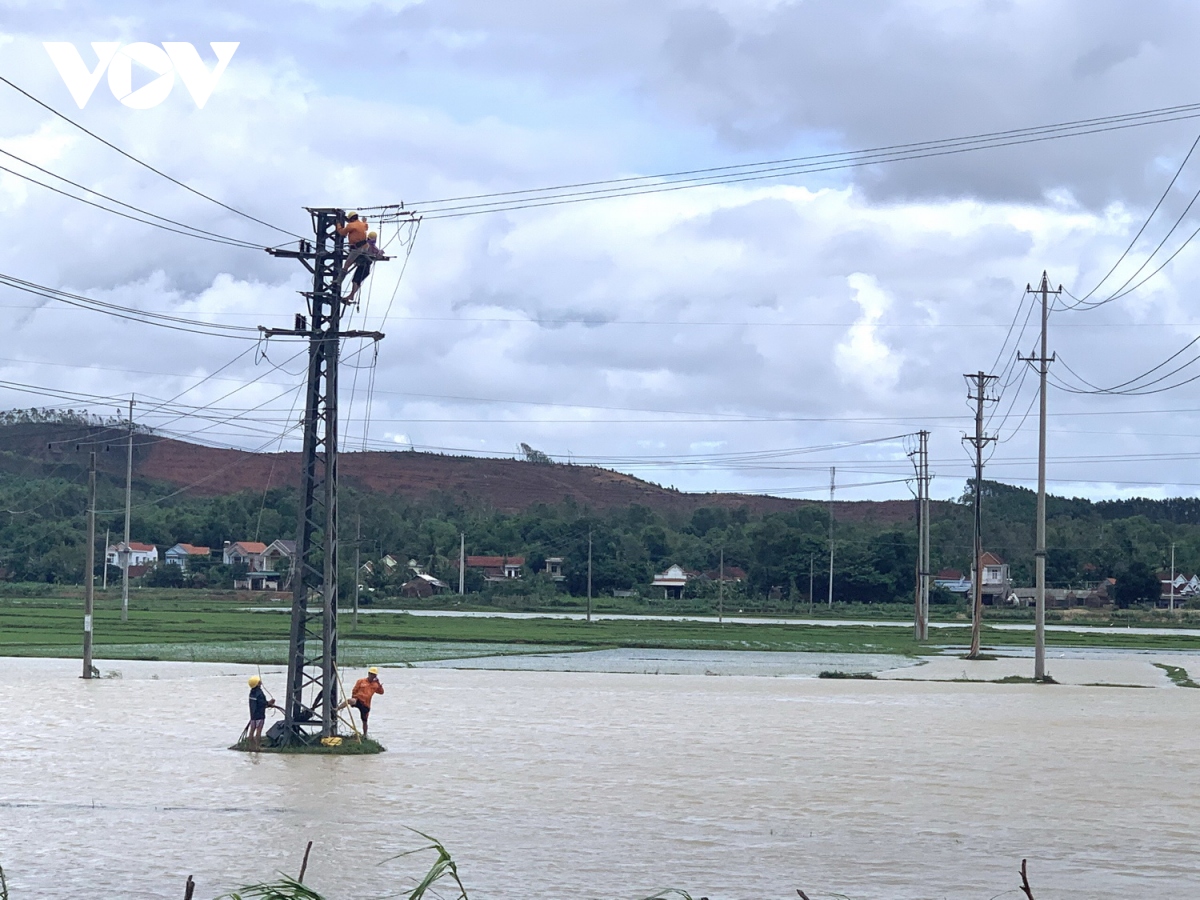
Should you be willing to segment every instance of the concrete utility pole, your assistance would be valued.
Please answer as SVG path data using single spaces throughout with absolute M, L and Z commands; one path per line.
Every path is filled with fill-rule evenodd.
M 107 551 L 110 544 L 110 538 L 111 530 L 106 528 L 106 534 L 104 548 L 104 561 L 102 583 L 102 590 L 106 592 L 107 588 L 107 570 L 108 566 L 107 561 Z
M 934 578 L 934 572 L 930 571 L 929 556 L 931 519 L 929 515 L 929 490 L 932 480 L 929 473 L 929 431 L 922 431 L 922 460 L 925 471 L 925 498 L 922 504 L 923 508 L 920 518 L 925 527 L 925 539 L 920 556 L 920 575 L 923 579 L 920 583 L 920 640 L 929 641 L 929 592 L 930 584 Z
M 724 567 L 723 560 L 724 552 L 722 547 L 720 552 L 719 573 L 719 603 L 718 607 L 719 619 L 719 624 L 723 624 L 723 607 L 724 585 Z
M 830 488 L 829 511 L 829 561 L 827 605 L 831 610 L 833 595 L 834 563 L 834 511 L 835 477 L 836 467 L 830 467 Z
M 982 545 L 981 511 L 983 459 L 983 447 L 996 439 L 983 434 L 983 412 L 989 384 L 997 380 L 997 376 L 979 373 L 964 375 L 969 385 L 968 399 L 976 401 L 975 436 L 963 438 L 975 448 L 974 509 L 974 562 L 972 630 L 971 645 L 967 659 L 977 659 L 980 654 L 982 607 L 983 552 Z
M 1048 364 L 1055 358 L 1048 355 L 1047 345 L 1048 307 L 1050 294 L 1058 295 L 1062 292 L 1061 284 L 1057 291 L 1050 291 L 1045 270 L 1038 291 L 1041 295 L 1041 319 L 1040 352 L 1039 356 L 1019 357 L 1023 361 L 1037 363 L 1039 376 L 1039 439 L 1035 571 L 1035 681 L 1045 681 L 1045 574 L 1046 552 L 1046 487 L 1047 381 Z M 1027 284 L 1027 293 L 1031 290 Z
M 134 426 L 133 417 L 134 398 L 132 396 L 129 403 L 126 496 L 124 526 L 124 544 L 122 552 L 118 555 L 122 570 L 122 600 L 121 621 L 128 621 L 129 591 L 129 569 L 131 556 L 130 543 L 131 497 Z
M 93 628 L 94 594 L 95 538 L 96 495 L 96 454 L 94 450 L 90 454 L 89 481 L 89 501 L 87 521 L 87 542 L 84 589 L 83 669 L 82 674 L 83 679 L 91 679 L 93 668 Z
M 358 626 L 359 611 L 361 564 L 360 560 L 361 540 L 361 512 L 357 515 L 355 556 L 354 595 L 353 618 L 352 628 L 356 631 Z
M 914 636 L 917 641 L 927 640 L 928 632 L 929 560 L 928 545 L 929 515 L 928 438 L 929 432 L 923 430 L 918 433 L 918 448 L 909 456 L 915 456 L 916 481 L 917 531 L 918 542 L 917 547 L 914 616 Z
M 382 332 L 341 330 L 341 317 L 345 302 L 340 295 L 346 251 L 344 236 L 336 231 L 345 214 L 338 208 L 309 208 L 314 232 L 313 240 L 300 240 L 298 250 L 267 249 L 273 257 L 298 260 L 313 276 L 311 292 L 304 293 L 308 302 L 307 315 L 297 313 L 293 329 L 259 328 L 264 337 L 285 336 L 308 340 L 308 369 L 303 431 L 296 552 L 292 561 L 292 609 L 288 662 L 287 698 L 284 705 L 287 742 L 311 742 L 314 738 L 303 731 L 319 726 L 321 738 L 337 735 L 338 682 L 337 677 L 338 512 L 338 376 L 341 340 L 352 338 L 383 339 Z
M 815 554 L 810 553 L 810 566 L 809 589 L 809 615 L 812 616 L 814 609 L 814 570 Z
M 1169 610 L 1174 612 L 1175 606 L 1175 544 L 1173 541 L 1170 546 L 1170 591 Z
M 592 532 L 589 528 L 588 545 L 588 564 L 587 587 L 587 621 L 592 622 Z
M 460 596 L 465 595 L 465 532 L 460 532 L 459 580 L 459 587 L 458 592 Z

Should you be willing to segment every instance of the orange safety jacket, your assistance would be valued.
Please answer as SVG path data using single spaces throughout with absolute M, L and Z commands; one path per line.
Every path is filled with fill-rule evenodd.
M 338 234 L 346 237 L 351 246 L 363 243 L 367 240 L 368 228 L 367 222 L 363 218 L 343 224 L 335 226 Z
M 382 685 L 378 680 L 372 681 L 367 678 L 361 678 L 356 682 L 352 691 L 352 699 L 361 703 L 366 707 L 370 708 L 373 695 L 385 693 Z

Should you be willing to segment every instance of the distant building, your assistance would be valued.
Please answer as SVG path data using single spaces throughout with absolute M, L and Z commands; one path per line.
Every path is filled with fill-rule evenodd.
M 259 560 L 259 571 L 282 573 L 290 571 L 291 561 L 296 551 L 296 542 L 292 540 L 274 540 L 261 554 Z
M 695 573 L 688 572 L 676 564 L 672 564 L 666 571 L 655 575 L 651 586 L 664 588 L 664 599 L 680 599 L 688 581 L 695 577 Z
M 466 568 L 481 570 L 486 581 L 495 582 L 521 578 L 525 560 L 524 556 L 466 556 Z
M 280 574 L 273 572 L 262 572 L 252 571 L 242 577 L 234 579 L 234 590 L 267 591 L 280 591 Z
M 261 564 L 262 556 L 267 549 L 267 544 L 255 541 L 239 541 L 235 542 L 226 542 L 223 548 L 222 561 L 226 566 L 243 565 L 251 572 L 257 572 L 262 571 Z
M 159 560 L 159 553 L 155 545 L 141 543 L 131 540 L 128 545 L 129 555 L 128 565 L 132 568 L 146 568 L 155 565 Z M 106 551 L 106 561 L 108 565 L 121 566 L 120 553 L 125 547 L 124 541 L 108 547 Z
M 1008 565 L 998 556 L 990 552 L 984 552 L 980 559 L 982 567 L 982 605 L 1000 605 L 1006 602 L 1012 592 L 1012 588 Z M 972 571 L 972 585 L 974 581 L 975 568 L 973 564 Z
M 968 594 L 972 586 L 971 580 L 965 576 L 961 570 L 953 569 L 943 569 L 937 573 L 934 579 L 934 585 L 957 594 Z
M 165 564 L 179 566 L 183 571 L 187 571 L 189 560 L 193 558 L 202 558 L 207 559 L 212 555 L 209 547 L 201 547 L 185 543 L 178 543 L 165 552 L 164 557 Z
M 435 594 L 439 594 L 449 590 L 449 585 L 431 575 L 423 573 L 416 575 L 413 579 L 401 586 L 400 592 L 402 596 L 410 598 L 424 598 Z
M 556 582 L 561 582 L 567 580 L 563 570 L 564 557 L 547 557 L 545 560 L 545 567 L 544 572 L 549 575 L 552 580 Z
M 747 576 L 745 571 L 740 567 L 733 565 L 725 565 L 723 575 L 723 581 L 726 583 L 739 583 L 744 581 Z M 704 577 L 712 581 L 718 581 L 722 580 L 722 573 L 720 567 L 704 573 Z

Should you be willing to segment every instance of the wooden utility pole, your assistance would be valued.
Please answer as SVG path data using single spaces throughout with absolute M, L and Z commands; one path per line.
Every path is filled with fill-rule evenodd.
M 972 633 L 968 659 L 977 659 L 980 654 L 982 607 L 983 554 L 982 543 L 981 514 L 983 455 L 983 448 L 996 438 L 984 435 L 983 424 L 984 403 L 988 400 L 986 387 L 998 378 L 980 371 L 974 374 L 964 375 L 969 385 L 968 399 L 976 401 L 975 434 L 973 438 L 965 438 L 975 449 L 974 508 L 974 559 Z
M 84 589 L 84 623 L 83 646 L 83 663 L 82 678 L 91 680 L 93 669 L 93 625 L 94 601 L 95 532 L 96 500 L 96 454 L 93 450 L 90 454 L 89 479 L 89 501 L 87 519 L 87 542 Z
M 589 528 L 588 545 L 588 563 L 587 586 L 587 621 L 592 622 L 592 532 Z
M 1048 354 L 1047 341 L 1049 296 L 1061 294 L 1061 285 L 1056 292 L 1049 289 L 1047 274 L 1044 270 L 1039 290 L 1041 297 L 1041 319 L 1040 352 L 1039 356 L 1019 357 L 1023 361 L 1037 364 L 1039 376 L 1039 421 L 1038 476 L 1036 519 L 1035 578 L 1035 681 L 1042 682 L 1046 678 L 1045 655 L 1045 576 L 1046 554 L 1046 490 L 1047 378 L 1048 366 L 1054 357 Z
M 835 479 L 836 467 L 830 467 L 829 523 L 829 561 L 827 605 L 831 610 L 833 595 L 834 565 L 834 509 Z
M 465 532 L 460 532 L 459 580 L 459 588 L 458 592 L 461 597 L 465 594 Z
M 129 406 L 126 494 L 124 526 L 124 544 L 122 552 L 118 555 L 122 570 L 122 598 L 121 621 L 128 621 L 129 591 L 129 570 L 131 557 L 130 538 L 131 498 L 134 423 L 133 418 L 134 397 L 130 398 Z

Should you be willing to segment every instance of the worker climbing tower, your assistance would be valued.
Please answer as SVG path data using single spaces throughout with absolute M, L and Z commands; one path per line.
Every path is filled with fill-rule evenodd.
M 317 728 L 321 737 L 336 736 L 339 699 L 337 667 L 338 505 L 338 368 L 341 339 L 349 338 L 383 339 L 382 332 L 341 331 L 341 274 L 346 256 L 344 238 L 336 229 L 344 213 L 336 208 L 310 208 L 315 237 L 312 244 L 302 239 L 298 250 L 268 249 L 273 256 L 299 260 L 313 275 L 312 291 L 307 293 L 308 316 L 297 314 L 294 329 L 261 328 L 265 336 L 307 337 L 309 346 L 296 550 L 292 560 L 292 602 L 284 742 L 310 743 Z

